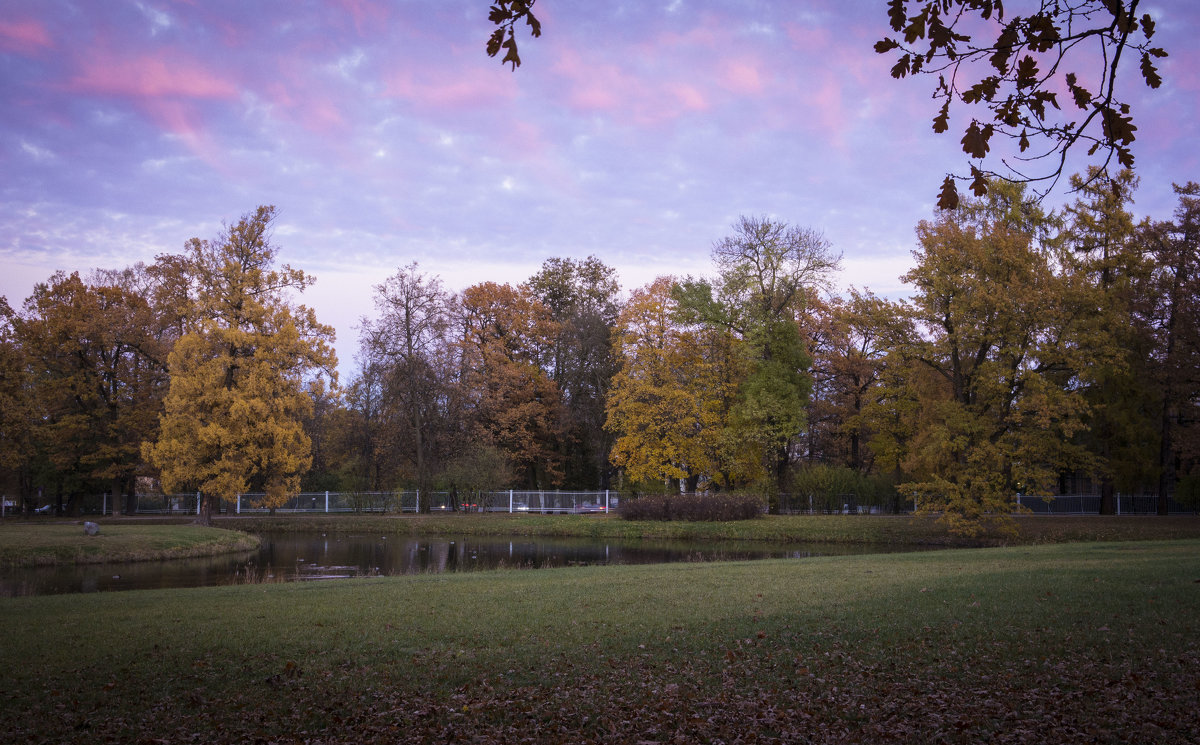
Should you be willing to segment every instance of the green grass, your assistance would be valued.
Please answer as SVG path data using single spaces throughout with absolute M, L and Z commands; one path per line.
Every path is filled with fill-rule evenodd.
M 595 567 L 388 578 L 336 582 L 0 599 L 0 618 L 7 633 L 0 652 L 0 742 L 209 741 L 405 742 L 655 742 L 781 741 L 796 742 L 1195 742 L 1200 730 L 1200 540 L 1166 542 L 1050 545 L 742 563 Z
M 949 546 L 988 546 L 1090 541 L 1138 540 L 1200 538 L 1200 517 L 1085 516 L 1023 517 L 1016 520 L 1020 534 L 1015 538 L 997 533 L 975 538 L 954 537 L 936 519 L 904 516 L 854 516 L 846 515 L 768 516 L 761 519 L 727 522 L 626 521 L 613 516 L 475 514 L 418 516 L 319 515 L 219 518 L 215 524 L 250 532 L 276 530 L 304 532 L 384 532 L 429 535 L 500 535 L 574 537 L 606 539 L 743 540 L 805 543 L 816 542 L 835 543 Z
M 257 547 L 259 542 L 256 537 L 236 531 L 190 525 L 154 525 L 101 523 L 99 535 L 87 536 L 81 523 L 56 521 L 35 523 L 12 521 L 0 525 L 0 566 L 17 567 L 62 564 L 140 561 L 207 556 L 251 550 Z

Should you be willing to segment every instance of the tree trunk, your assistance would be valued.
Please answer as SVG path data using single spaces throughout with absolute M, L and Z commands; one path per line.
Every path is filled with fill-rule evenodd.
M 1157 515 L 1166 516 L 1169 512 L 1168 500 L 1175 483 L 1175 465 L 1173 455 L 1173 449 L 1170 407 L 1169 402 L 1164 401 L 1161 420 L 1160 452 L 1159 456 L 1160 472 L 1158 481 L 1157 508 Z
M 124 515 L 132 515 L 136 514 L 137 508 L 136 482 L 130 486 L 130 487 L 125 495 L 125 505 L 123 511 Z M 116 504 L 114 500 L 114 505 Z
M 1110 476 L 1104 476 L 1101 481 L 1101 488 L 1100 511 L 1100 515 L 1116 515 L 1114 487 L 1113 481 Z
M 212 509 L 213 497 L 208 494 L 201 493 L 200 498 L 200 510 L 194 523 L 203 526 L 211 526 L 212 522 Z

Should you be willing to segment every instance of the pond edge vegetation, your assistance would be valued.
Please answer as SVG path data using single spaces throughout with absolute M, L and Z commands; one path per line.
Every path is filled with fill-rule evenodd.
M 170 525 L 103 522 L 98 536 L 86 536 L 81 522 L 57 522 L 40 524 L 18 523 L 0 527 L 0 568 L 21 568 L 77 564 L 144 562 L 207 557 L 252 551 L 260 545 L 260 538 L 248 532 L 187 524 Z

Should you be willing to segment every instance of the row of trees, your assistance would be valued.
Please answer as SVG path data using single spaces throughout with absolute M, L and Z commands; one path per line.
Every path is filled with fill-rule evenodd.
M 4 380 L 0 395 L 1 466 L 8 488 L 19 492 L 27 504 L 49 497 L 60 511 L 74 512 L 82 496 L 102 491 L 125 496 L 130 512 L 138 476 L 158 476 L 167 491 L 196 490 L 203 494 L 207 515 L 216 500 L 249 491 L 262 491 L 273 504 L 299 489 L 300 476 L 310 468 L 310 439 L 303 425 L 334 366 L 331 329 L 318 323 L 312 310 L 293 303 L 289 293 L 312 282 L 302 271 L 275 265 L 277 250 L 268 239 L 274 208 L 260 207 L 211 241 L 191 239 L 182 254 L 159 256 L 153 265 L 139 264 L 121 271 L 98 271 L 87 280 L 60 271 L 36 288 L 19 313 L 0 298 L 0 366 Z
M 195 489 L 216 499 L 254 490 L 276 505 L 300 489 L 618 488 L 788 491 L 818 465 L 893 484 L 925 510 L 943 513 L 961 531 L 1010 511 L 1015 494 L 1052 494 L 1084 476 L 1099 484 L 1104 510 L 1112 511 L 1115 491 L 1191 494 L 1200 471 L 1200 186 L 1177 187 L 1180 204 L 1172 222 L 1137 221 L 1130 212 L 1135 179 L 1078 178 L 1079 199 L 1059 214 L 1047 213 L 1018 186 L 994 182 L 985 195 L 919 224 L 910 298 L 896 301 L 853 290 L 841 298 L 828 291 L 839 260 L 821 234 L 763 218 L 742 218 L 713 251 L 714 277 L 664 277 L 623 296 L 614 270 L 597 259 L 552 259 L 520 286 L 485 282 L 455 293 L 412 263 L 376 287 L 376 314 L 363 320 L 357 373 L 341 389 L 324 384 L 333 375 L 332 332 L 293 299 L 312 279 L 290 267 L 275 268 L 277 249 L 269 242 L 271 207 L 249 214 L 213 241 L 191 240 L 181 255 L 87 278 L 59 273 L 38 286 L 19 312 L 0 304 L 0 430 L 4 475 L 27 498 L 44 489 L 68 510 L 80 495 L 102 491 L 132 496 L 136 476 L 158 476 L 167 490 Z
M 817 391 L 811 407 L 807 458 L 845 462 L 859 469 L 892 474 L 923 510 L 942 512 L 960 530 L 973 530 L 988 516 L 1010 512 L 1014 494 L 1047 495 L 1073 489 L 1072 479 L 1083 476 L 1098 482 L 1103 512 L 1114 511 L 1114 491 L 1156 491 L 1164 512 L 1169 493 L 1194 494 L 1200 467 L 1200 238 L 1200 185 L 1177 187 L 1180 203 L 1173 222 L 1135 221 L 1129 210 L 1137 181 L 1126 171 L 1115 179 L 1075 179 L 1080 198 L 1060 215 L 1047 214 L 1017 186 L 993 182 L 986 196 L 917 226 L 916 266 L 903 278 L 914 287 L 911 298 L 895 302 L 858 294 L 832 303 L 811 322 Z
M 454 294 L 414 264 L 403 268 L 376 288 L 376 318 L 363 320 L 360 344 L 360 372 L 347 386 L 343 402 L 326 408 L 315 426 L 325 432 L 324 483 L 351 489 L 390 489 L 401 483 L 417 489 L 444 488 L 472 490 L 506 484 L 529 488 L 608 488 L 611 471 L 607 463 L 611 437 L 604 429 L 605 405 L 615 365 L 610 335 L 621 303 L 615 271 L 595 259 L 548 259 L 539 272 L 518 287 L 486 281 Z

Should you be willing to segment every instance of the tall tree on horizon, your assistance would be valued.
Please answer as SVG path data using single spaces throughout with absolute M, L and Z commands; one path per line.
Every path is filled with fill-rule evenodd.
M 185 330 L 169 357 L 170 384 L 157 440 L 144 446 L 145 457 L 160 469 L 164 490 L 198 489 L 202 496 L 202 518 L 207 521 L 217 500 L 231 501 L 240 493 L 264 491 L 263 504 L 274 508 L 299 491 L 299 478 L 311 464 L 310 442 L 302 423 L 313 404 L 307 386 L 334 377 L 333 329 L 317 322 L 314 311 L 292 302 L 289 293 L 302 291 L 314 281 L 308 275 L 287 265 L 275 269 L 278 250 L 268 236 L 276 209 L 264 206 L 244 216 L 212 241 L 191 238 L 180 266 L 185 269 L 190 301 Z
M 1158 222 L 1147 230 L 1147 240 L 1155 265 L 1147 296 L 1153 299 L 1148 315 L 1154 345 L 1151 364 L 1162 396 L 1157 418 L 1160 435 L 1158 502 L 1158 514 L 1167 514 L 1168 496 L 1183 485 L 1193 500 L 1200 502 L 1200 184 L 1189 182 L 1174 186 L 1179 201 L 1172 221 Z
M 675 489 L 694 490 L 704 477 L 724 486 L 736 476 L 743 481 L 748 474 L 736 473 L 730 462 L 745 443 L 735 443 L 725 438 L 730 403 L 734 392 L 733 376 L 721 370 L 722 356 L 713 349 L 733 340 L 725 334 L 706 334 L 710 329 L 700 324 L 689 324 L 680 316 L 675 281 L 672 277 L 660 277 L 650 284 L 633 292 L 620 313 L 616 334 L 616 353 L 620 363 L 608 401 L 605 427 L 615 435 L 611 461 L 634 483 L 670 485 Z M 754 451 L 753 468 L 761 462 L 760 454 Z
M 826 286 L 841 262 L 821 233 L 763 217 L 742 217 L 733 225 L 733 233 L 715 244 L 712 251 L 717 273 L 713 280 L 686 280 L 676 290 L 681 312 L 695 321 L 721 329 L 740 341 L 738 348 L 745 357 L 747 374 L 739 383 L 730 418 L 730 426 L 737 430 L 737 438 L 755 443 L 762 455 L 767 491 L 784 491 L 793 440 L 804 430 L 808 398 L 812 384 L 810 369 L 813 360 L 806 350 L 798 321 L 810 296 Z
M 554 444 L 562 435 L 563 410 L 560 390 L 548 373 L 549 348 L 559 328 L 545 306 L 526 289 L 486 281 L 463 290 L 460 302 L 462 380 L 469 434 L 474 444 L 494 446 L 507 457 L 517 484 L 530 488 L 558 487 L 563 481 L 562 458 Z
M 543 262 L 541 269 L 524 284 L 547 309 L 557 329 L 551 341 L 547 371 L 562 395 L 565 437 L 558 441 L 566 485 L 576 488 L 608 488 L 611 474 L 608 459 L 612 443 L 611 433 L 604 429 L 605 409 L 612 378 L 618 368 L 613 349 L 613 332 L 621 305 L 618 298 L 620 288 L 615 271 L 593 256 L 583 260 L 552 258 Z
M 1113 349 L 1111 357 L 1089 369 L 1084 395 L 1089 407 L 1085 416 L 1087 427 L 1079 436 L 1096 458 L 1094 471 L 1100 485 L 1100 514 L 1116 514 L 1116 490 L 1133 491 L 1154 477 L 1158 434 L 1151 411 L 1155 394 L 1146 362 L 1151 352 L 1151 337 L 1139 312 L 1150 267 L 1129 206 L 1138 181 L 1132 171 L 1125 170 L 1110 178 L 1093 172 L 1088 177 L 1072 176 L 1072 186 L 1080 196 L 1063 211 L 1064 269 L 1078 285 L 1078 291 L 1086 295 L 1085 313 L 1092 327 L 1087 344 L 1094 348 Z
M 99 274 L 87 283 L 76 273 L 59 272 L 37 286 L 14 323 L 29 372 L 28 400 L 34 456 L 31 462 L 40 470 L 39 479 L 53 491 L 58 508 L 74 514 L 84 493 L 112 492 L 114 509 L 120 511 L 120 495 L 133 496 L 135 478 L 141 471 L 141 442 L 155 435 L 158 414 L 166 386 L 166 355 L 170 340 L 159 333 L 155 311 L 130 280 L 137 269 Z
M 1059 271 L 1051 234 L 1054 224 L 1019 186 L 993 182 L 985 198 L 969 202 L 918 225 L 917 265 L 903 278 L 914 285 L 914 295 L 901 306 L 915 333 L 896 344 L 897 354 L 933 374 L 928 378 L 911 376 L 898 400 L 917 401 L 903 468 L 910 480 L 901 486 L 916 498 L 919 512 L 939 515 L 956 533 L 977 534 L 987 523 L 1010 529 L 1016 493 L 1052 495 L 1062 471 L 1091 465 L 1090 455 L 1074 439 L 1083 428 L 1087 403 L 1077 381 L 1117 354 L 1113 346 L 1091 346 L 1091 323 L 1083 303 L 1090 298 Z
M 362 331 L 364 352 L 380 376 L 382 403 L 399 417 L 401 431 L 392 432 L 396 447 L 393 457 L 407 477 L 402 479 L 421 491 L 429 491 L 444 456 L 437 448 L 441 433 L 435 431 L 444 414 L 439 408 L 454 381 L 449 373 L 455 340 L 452 335 L 457 306 L 455 298 L 443 288 L 439 278 L 422 273 L 415 262 L 401 268 L 375 288 L 376 319 L 364 322 Z

